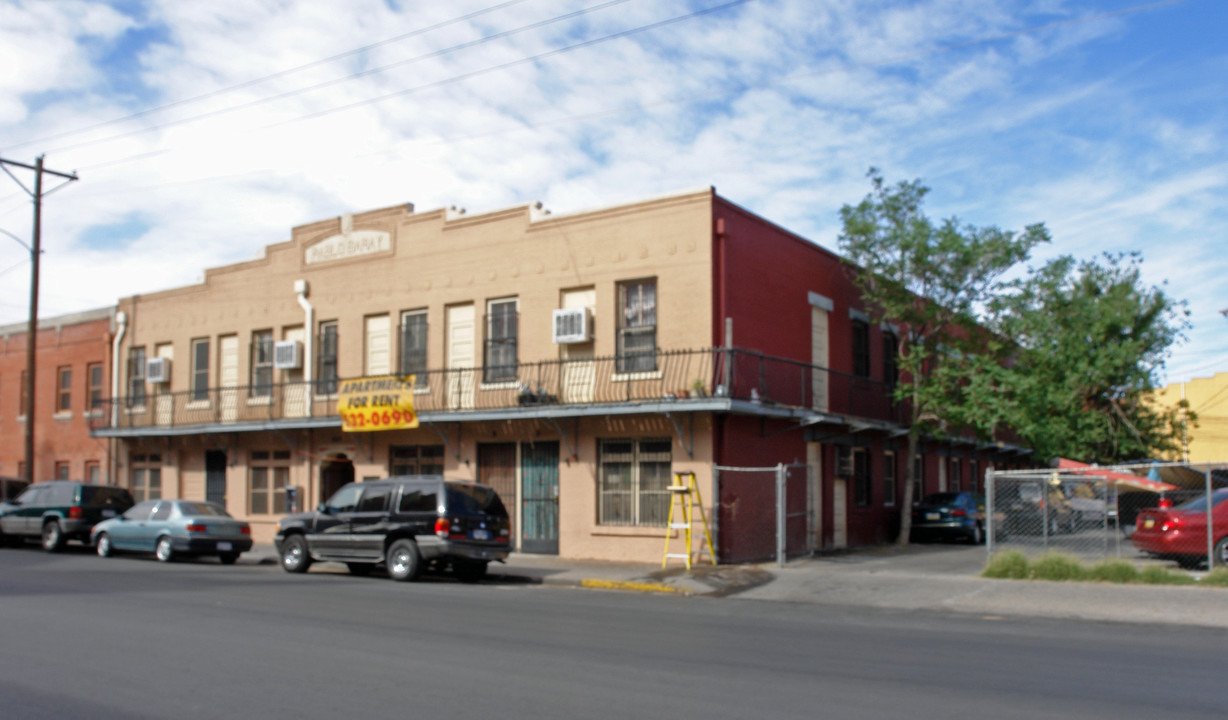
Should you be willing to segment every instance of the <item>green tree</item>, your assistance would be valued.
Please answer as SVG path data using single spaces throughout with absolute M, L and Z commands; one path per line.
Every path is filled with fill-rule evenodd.
M 1164 456 L 1180 449 L 1181 427 L 1187 408 L 1161 408 L 1151 401 L 1158 373 L 1173 346 L 1189 326 L 1187 305 L 1170 297 L 1160 288 L 1147 286 L 1141 279 L 1141 257 L 1136 253 L 1107 254 L 1098 260 L 1078 261 L 1068 256 L 1059 257 L 1012 284 L 1009 292 L 991 302 L 994 330 L 1014 340 L 1019 348 L 1012 371 L 1005 381 L 1009 423 L 1040 458 L 1063 457 L 1101 464 Z
M 904 487 L 899 544 L 909 540 L 915 457 L 921 436 L 939 436 L 974 423 L 981 434 L 990 434 L 1002 412 L 995 404 L 988 411 L 970 405 L 970 400 L 981 395 L 981 386 L 1002 379 L 998 355 L 1005 345 L 982 328 L 983 310 L 1002 288 L 1004 275 L 1029 256 L 1031 249 L 1049 238 L 1043 224 L 1029 225 L 1022 233 L 970 226 L 953 217 L 935 224 L 920 209 L 928 189 L 918 180 L 887 186 L 878 170 L 871 168 L 868 174 L 874 189 L 859 205 L 841 207 L 843 230 L 838 242 L 845 257 L 852 265 L 852 275 L 874 320 L 896 324 L 900 328 L 898 366 L 900 374 L 894 397 L 909 414 L 907 481 Z

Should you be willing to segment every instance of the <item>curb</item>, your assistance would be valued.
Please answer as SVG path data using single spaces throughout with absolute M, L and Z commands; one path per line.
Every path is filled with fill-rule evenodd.
M 694 595 L 691 591 L 662 584 L 645 582 L 629 581 L 615 581 L 596 579 L 581 579 L 578 584 L 581 587 L 599 589 L 633 591 L 647 593 L 663 593 L 687 596 Z

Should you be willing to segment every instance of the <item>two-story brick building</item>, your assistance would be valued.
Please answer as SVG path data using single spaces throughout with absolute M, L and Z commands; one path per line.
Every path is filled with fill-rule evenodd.
M 34 437 L 35 453 L 34 480 L 71 479 L 103 484 L 109 478 L 111 440 L 90 435 L 91 426 L 103 414 L 107 399 L 113 395 L 110 385 L 114 308 L 96 310 L 42 319 L 37 325 L 36 352 Z M 0 476 L 25 477 L 25 456 L 28 323 L 0 326 Z
M 98 423 L 97 436 L 119 438 L 118 471 L 139 498 L 184 496 L 222 501 L 267 541 L 290 504 L 311 508 L 347 481 L 411 472 L 438 472 L 493 484 L 510 506 L 518 549 L 577 557 L 660 560 L 674 472 L 694 472 L 706 504 L 715 506 L 719 557 L 728 561 L 760 559 L 775 552 L 775 490 L 763 474 L 726 472 L 721 468 L 799 465 L 803 471 L 790 480 L 790 548 L 872 544 L 893 538 L 905 458 L 898 412 L 888 397 L 895 378 L 893 332 L 870 323 L 840 258 L 704 189 L 563 216 L 529 205 L 472 215 L 444 209 L 420 213 L 404 205 L 303 225 L 257 260 L 207 271 L 202 284 L 123 299 L 118 306 L 122 387 L 113 423 Z M 419 428 L 344 434 L 336 407 L 337 384 L 345 378 L 414 374 Z M 925 448 L 926 490 L 975 486 L 986 463 L 1013 463 L 1019 456 L 996 446 L 945 443 Z

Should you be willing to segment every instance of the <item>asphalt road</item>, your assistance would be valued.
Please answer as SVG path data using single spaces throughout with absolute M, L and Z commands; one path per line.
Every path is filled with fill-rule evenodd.
M 0 718 L 32 718 L 350 718 L 354 717 L 729 718 L 1223 718 L 1228 699 L 1220 671 L 1228 632 L 1138 625 L 1007 619 L 740 600 L 646 595 L 504 583 L 465 585 L 438 578 L 408 585 L 314 569 L 306 575 L 288 575 L 275 566 L 222 566 L 212 561 L 165 564 L 139 558 L 100 559 L 80 549 L 52 557 L 34 549 L 0 551 L 0 608 L 4 650 L 0 664 Z

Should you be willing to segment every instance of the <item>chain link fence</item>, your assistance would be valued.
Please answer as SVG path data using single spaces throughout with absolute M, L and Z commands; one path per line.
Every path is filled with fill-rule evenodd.
M 815 548 L 814 496 L 817 490 L 810 468 L 804 464 L 781 464 L 774 467 L 714 467 L 714 484 L 718 500 L 714 515 L 717 519 L 716 536 L 719 559 L 725 563 L 753 562 L 773 558 L 783 567 L 786 558 L 812 553 Z
M 1090 564 L 1109 559 L 1140 561 L 1158 558 L 1177 562 L 1186 567 L 1228 564 L 1228 502 L 1228 463 L 1204 464 L 1147 463 L 1106 466 L 1091 466 L 1062 460 L 1055 468 L 986 472 L 986 542 L 988 555 L 1015 549 L 1029 555 L 1058 551 Z

